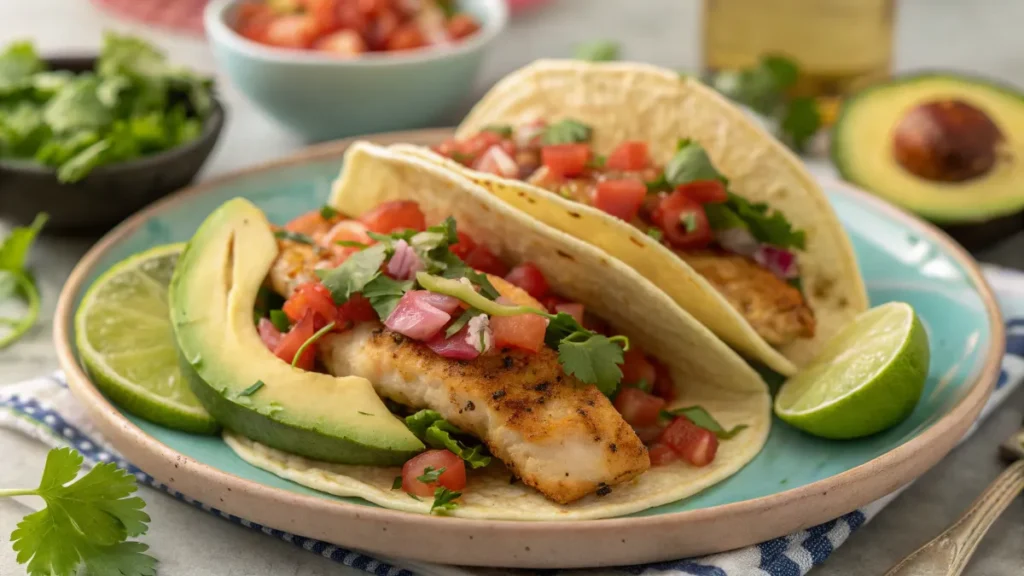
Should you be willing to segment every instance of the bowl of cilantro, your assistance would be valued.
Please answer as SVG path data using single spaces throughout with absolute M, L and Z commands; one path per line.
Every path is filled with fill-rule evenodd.
M 40 57 L 29 42 L 17 42 L 0 51 L 0 217 L 16 224 L 30 223 L 38 212 L 49 213 L 47 232 L 70 234 L 102 233 L 149 203 L 189 184 L 209 157 L 224 124 L 225 112 L 213 93 L 212 80 L 169 63 L 160 51 L 139 38 L 107 33 L 99 57 Z

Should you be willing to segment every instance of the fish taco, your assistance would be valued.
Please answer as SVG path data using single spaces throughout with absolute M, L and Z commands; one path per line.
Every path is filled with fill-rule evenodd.
M 450 169 L 370 144 L 357 143 L 350 148 L 328 204 L 276 229 L 252 204 L 236 199 L 237 227 L 223 235 L 228 248 L 221 248 L 203 276 L 226 285 L 226 307 L 235 310 L 242 339 L 255 344 L 244 353 L 242 372 L 270 357 L 276 365 L 241 392 L 210 391 L 211 359 L 189 349 L 189 330 L 205 321 L 223 324 L 216 314 L 202 320 L 175 312 L 174 324 L 192 386 L 203 403 L 225 427 L 224 440 L 244 461 L 310 488 L 399 510 L 477 518 L 528 520 L 578 519 L 617 516 L 685 498 L 734 474 L 761 450 L 770 428 L 770 397 L 764 381 L 732 350 L 632 269 L 588 244 L 531 219 Z M 188 291 L 194 251 L 221 218 L 214 213 L 200 229 L 182 257 L 172 288 L 172 300 Z M 279 295 L 280 309 L 253 296 L 262 287 Z M 315 416 L 312 426 L 289 421 L 300 408 Z M 239 405 L 269 422 L 254 426 L 253 414 L 232 418 Z M 342 429 L 343 444 L 308 433 L 323 435 Z M 196 292 L 217 303 L 220 296 L 198 286 Z M 321 380 L 307 388 L 300 384 L 308 374 Z M 247 315 L 247 306 L 256 306 L 256 325 Z M 337 390 L 351 390 L 347 399 L 336 400 Z
M 549 225 L 594 245 L 631 266 L 739 352 L 787 376 L 812 358 L 833 333 L 868 306 L 866 294 L 849 241 L 822 191 L 793 155 L 738 109 L 697 80 L 642 64 L 540 61 L 503 79 L 478 103 L 457 130 L 454 138 L 432 149 L 400 145 L 399 151 L 427 158 L 459 170 L 508 204 Z

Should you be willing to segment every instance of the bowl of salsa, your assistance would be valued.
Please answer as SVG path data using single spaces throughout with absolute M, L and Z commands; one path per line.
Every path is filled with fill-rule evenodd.
M 266 113 L 308 141 L 320 141 L 367 133 L 406 129 L 445 123 L 469 96 L 484 53 L 506 24 L 507 8 L 505 0 L 213 0 L 205 8 L 204 21 L 217 64 L 237 88 Z

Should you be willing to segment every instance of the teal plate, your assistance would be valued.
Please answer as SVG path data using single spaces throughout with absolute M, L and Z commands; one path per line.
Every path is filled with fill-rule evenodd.
M 207 183 L 156 204 L 112 231 L 83 259 L 64 288 L 55 321 L 55 340 L 73 390 L 117 449 L 157 479 L 191 497 L 262 524 L 355 548 L 431 562 L 529 567 L 565 567 L 627 564 L 678 558 L 745 546 L 834 518 L 889 493 L 920 475 L 948 452 L 973 421 L 994 384 L 1003 345 L 1002 324 L 992 296 L 971 257 L 938 230 L 866 194 L 835 182 L 824 185 L 852 241 L 873 305 L 895 300 L 910 302 L 921 316 L 930 337 L 932 364 L 924 395 L 910 418 L 891 430 L 856 441 L 830 441 L 811 437 L 776 419 L 766 446 L 755 459 L 732 477 L 690 498 L 617 519 L 574 522 L 508 522 L 429 517 L 384 510 L 357 498 L 339 498 L 308 489 L 256 468 L 239 459 L 219 438 L 195 436 L 166 429 L 121 412 L 106 401 L 90 383 L 72 354 L 72 318 L 85 287 L 110 266 L 132 254 L 158 245 L 187 240 L 206 215 L 226 200 L 240 195 L 253 201 L 278 224 L 322 204 L 339 169 L 346 141 L 312 148 L 302 155 Z M 377 142 L 433 142 L 447 134 L 442 130 L 376 137 Z

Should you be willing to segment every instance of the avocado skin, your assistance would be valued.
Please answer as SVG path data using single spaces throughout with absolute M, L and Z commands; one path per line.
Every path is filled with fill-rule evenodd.
M 1011 85 L 974 75 L 957 72 L 933 71 L 916 72 L 895 77 L 889 81 L 877 83 L 854 94 L 844 101 L 837 115 L 834 125 L 830 150 L 830 159 L 843 179 L 871 192 L 871 183 L 863 181 L 862 175 L 851 162 L 845 149 L 837 143 L 845 141 L 841 134 L 846 130 L 857 130 L 848 120 L 860 103 L 876 97 L 883 97 L 881 93 L 917 83 L 935 80 L 944 80 L 964 85 L 965 92 L 935 94 L 936 98 L 955 98 L 972 88 L 997 92 L 1016 100 L 1024 107 L 1024 93 Z M 1012 235 L 1024 228 L 1024 218 L 1020 209 L 1009 209 L 998 204 L 992 206 L 990 210 L 982 210 L 983 216 L 965 218 L 957 214 L 938 213 L 922 215 L 927 219 L 939 224 L 941 228 L 969 249 L 980 249 Z M 966 193 L 970 194 L 971 181 L 960 184 Z M 974 198 L 974 204 L 985 204 L 985 199 Z M 1004 131 L 1004 135 L 1012 139 L 1015 135 Z M 1024 191 L 1024 178 L 1019 186 Z

